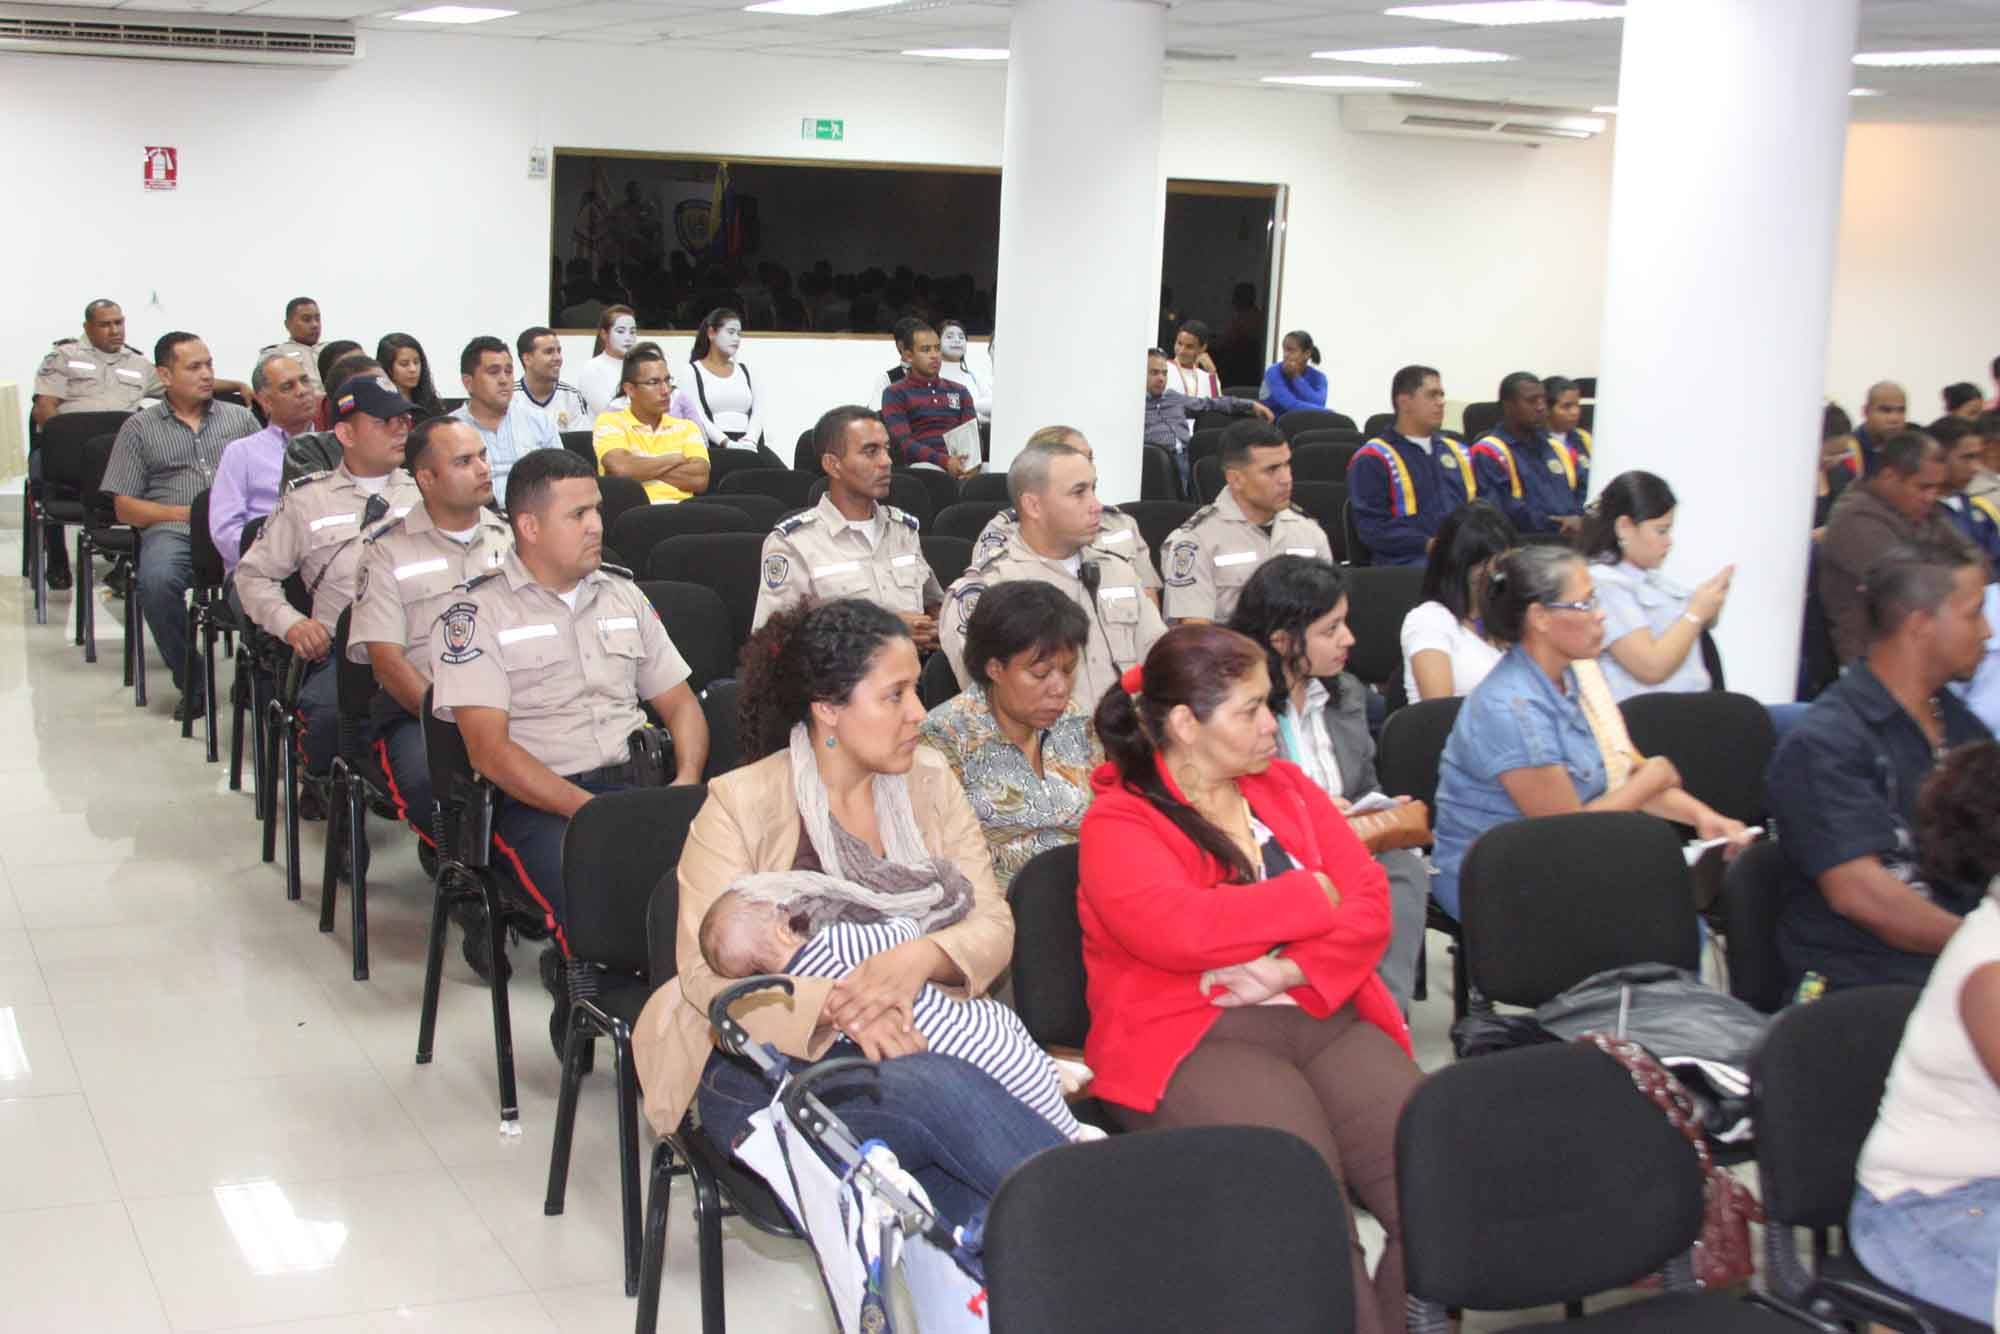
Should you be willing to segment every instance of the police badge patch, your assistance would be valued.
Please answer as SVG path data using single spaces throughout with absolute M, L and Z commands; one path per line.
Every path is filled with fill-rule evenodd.
M 953 601 L 961 632 L 968 623 L 986 586 L 981 583 L 971 583 L 960 589 Z
M 789 562 L 787 557 L 781 553 L 774 553 L 765 559 L 763 566 L 764 580 L 768 589 L 775 591 L 786 582 L 789 572 Z
M 453 605 L 440 615 L 439 621 L 444 647 L 439 656 L 441 662 L 458 665 L 474 661 L 484 652 L 473 644 L 477 610 L 476 603 L 461 602 Z
M 1191 586 L 1194 582 L 1194 570 L 1199 550 L 1198 542 L 1187 540 L 1175 544 L 1171 554 L 1170 567 L 1167 576 L 1167 583 L 1177 587 Z

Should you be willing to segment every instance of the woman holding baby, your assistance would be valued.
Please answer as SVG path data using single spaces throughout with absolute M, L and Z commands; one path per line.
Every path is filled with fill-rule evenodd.
M 716 780 L 689 834 L 679 869 L 678 976 L 651 997 L 632 1040 L 649 1118 L 659 1134 L 674 1132 L 691 1104 L 716 1143 L 734 1143 L 771 1093 L 748 1063 L 717 1053 L 710 1040 L 705 1008 L 727 983 L 703 955 L 701 927 L 718 898 L 759 874 L 800 872 L 848 883 L 854 897 L 910 895 L 934 908 L 925 920 L 956 920 L 888 946 L 835 977 L 797 975 L 794 994 L 765 993 L 736 1007 L 748 1033 L 798 1059 L 858 1053 L 880 1062 L 879 1100 L 856 1088 L 826 1088 L 821 1095 L 859 1137 L 883 1139 L 946 1215 L 962 1219 L 987 1202 L 1006 1172 L 1030 1154 L 1064 1141 L 1053 1125 L 972 1064 L 928 1050 L 913 1008 L 927 986 L 959 999 L 982 996 L 1010 960 L 1014 923 L 993 874 L 982 829 L 950 768 L 917 738 L 925 713 L 917 692 L 918 656 L 903 621 L 862 599 L 842 599 L 774 616 L 745 645 L 740 673 L 744 751 L 761 758 Z

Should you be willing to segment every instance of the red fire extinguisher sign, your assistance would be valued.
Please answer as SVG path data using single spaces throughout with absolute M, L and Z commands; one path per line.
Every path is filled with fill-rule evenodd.
M 175 190 L 178 183 L 178 149 L 171 146 L 148 146 L 145 150 L 143 173 L 144 188 L 148 190 Z

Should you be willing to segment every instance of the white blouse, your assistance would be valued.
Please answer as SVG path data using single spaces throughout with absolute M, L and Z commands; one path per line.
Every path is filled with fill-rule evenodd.
M 1644 684 L 1623 669 L 1610 650 L 1615 644 L 1639 628 L 1646 628 L 1656 638 L 1669 631 L 1686 612 L 1692 594 L 1657 570 L 1643 570 L 1625 561 L 1593 564 L 1591 571 L 1605 618 L 1604 647 L 1598 660 L 1616 701 L 1646 692 L 1698 692 L 1710 689 L 1712 682 L 1700 650 L 1698 636 L 1682 661 L 1666 679 L 1655 685 Z
M 1454 696 L 1462 697 L 1469 694 L 1502 658 L 1502 652 L 1474 630 L 1462 624 L 1441 602 L 1429 601 L 1419 605 L 1407 613 L 1400 634 L 1407 701 L 1414 703 L 1420 700 L 1412 664 L 1415 655 L 1420 651 L 1433 650 L 1444 652 L 1448 657 L 1452 673 Z
M 609 411 L 623 410 L 629 404 L 622 392 L 623 358 L 607 353 L 600 353 L 586 363 L 575 384 L 587 406 L 587 421 Z
M 761 441 L 763 431 L 761 414 L 749 372 L 738 364 L 726 378 L 709 371 L 699 362 L 692 362 L 687 382 L 675 391 L 669 414 L 695 423 L 701 428 L 710 448 L 734 447 L 752 449 Z M 707 411 L 702 408 L 705 394 Z

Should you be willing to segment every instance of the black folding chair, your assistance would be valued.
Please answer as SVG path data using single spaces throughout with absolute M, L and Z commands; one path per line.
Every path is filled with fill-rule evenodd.
M 620 515 L 615 527 L 607 533 L 611 544 L 635 562 L 645 562 L 656 545 L 670 537 L 694 534 L 765 531 L 747 514 L 731 506 L 675 504 L 631 509 Z
M 927 711 L 934 709 L 962 692 L 946 654 L 934 651 L 925 661 L 921 670 L 918 685 L 919 697 Z
M 728 472 L 718 482 L 712 482 L 710 490 L 719 497 L 742 493 L 763 495 L 778 499 L 790 507 L 803 508 L 809 504 L 808 497 L 813 479 L 811 475 L 790 469 L 758 467 L 737 467 Z
M 1309 430 L 1337 429 L 1356 430 L 1353 418 L 1339 412 L 1322 409 L 1294 409 L 1280 414 L 1276 420 L 1277 427 L 1289 440 L 1301 432 Z
M 1090 1027 L 1081 925 L 1078 914 L 1079 856 L 1075 844 L 1040 852 L 1019 870 L 1008 887 L 1009 904 L 1015 920 L 1015 938 L 1010 973 L 1016 1009 L 1030 1035 L 1043 1049 L 1081 1060 Z M 1121 1128 L 1086 1091 L 1070 1108 L 1079 1119 L 1113 1132 Z
M 920 538 L 920 546 L 927 564 L 942 587 L 947 587 L 969 568 L 972 562 L 973 543 L 963 538 L 924 534 Z
M 1494 429 L 1501 419 L 1500 404 L 1496 401 L 1469 403 L 1462 414 L 1463 435 L 1465 439 L 1474 442 Z
M 746 516 L 750 520 L 754 530 L 760 533 L 768 533 L 784 516 L 798 509 L 772 497 L 744 492 L 737 492 L 726 495 L 703 494 L 680 503 L 684 507 L 699 509 L 719 507 Z
M 929 526 L 934 512 L 930 493 L 919 479 L 920 473 L 892 471 L 890 475 L 890 491 L 886 503 L 916 518 L 921 528 Z M 827 478 L 821 476 L 812 481 L 807 497 L 807 507 L 816 507 L 830 485 Z
M 544 1210 L 549 1217 L 563 1213 L 577 1104 L 587 1054 L 600 1036 L 610 1039 L 617 1076 L 625 1289 L 629 1297 L 638 1293 L 641 1242 L 639 1132 L 639 1088 L 631 1052 L 631 1032 L 652 990 L 646 936 L 648 911 L 655 885 L 679 861 L 690 824 L 707 796 L 705 785 L 607 792 L 580 808 L 564 834 L 562 856 L 567 940 L 568 1027 L 561 1040 L 564 1059 Z
M 1364 420 L 1362 432 L 1365 438 L 1373 438 L 1381 435 L 1395 425 L 1396 417 L 1393 412 L 1372 414 Z
M 1004 507 L 996 501 L 961 501 L 945 508 L 936 515 L 930 535 L 956 537 L 974 544 L 989 522 Z
M 1341 508 L 1341 522 L 1347 563 L 1351 566 L 1371 566 L 1373 562 L 1372 553 L 1361 538 L 1354 515 L 1351 497 Z
M 709 734 L 709 753 L 703 772 L 705 782 L 742 766 L 746 761 L 741 740 L 740 717 L 740 688 L 738 680 L 732 677 L 713 681 L 701 691 L 699 697 Z
M 1218 456 L 1224 432 L 1226 427 L 1217 427 L 1197 428 L 1192 434 L 1188 443 L 1188 454 L 1190 459 L 1197 463 L 1204 458 Z
M 943 471 L 935 469 L 907 469 L 897 468 L 892 470 L 893 477 L 908 477 L 925 489 L 929 502 L 928 515 L 934 517 L 963 498 L 960 480 Z M 925 524 L 927 532 L 931 521 L 927 518 Z
M 1417 567 L 1371 567 L 1347 569 L 1349 596 L 1348 624 L 1356 641 L 1349 654 L 1348 671 L 1377 689 L 1392 703 L 1391 716 L 1406 703 L 1400 633 L 1405 616 L 1420 602 L 1424 571 Z
M 86 503 L 102 478 L 101 466 L 95 478 L 88 477 L 82 456 L 86 443 L 101 436 L 115 436 L 130 414 L 123 412 L 81 412 L 52 415 L 40 428 L 35 451 L 42 458 L 43 476 L 39 482 L 29 480 L 24 486 L 23 569 L 31 581 L 37 624 L 46 624 L 47 603 L 46 532 L 50 527 L 81 526 L 87 518 Z
M 766 451 L 731 447 L 727 448 L 711 448 L 708 455 L 710 467 L 707 490 L 713 491 L 728 477 L 739 472 L 753 470 L 768 470 L 790 471 L 777 456 Z
M 1790 886 L 1790 870 L 1780 843 L 1767 839 L 1744 849 L 1726 869 L 1722 888 L 1722 905 L 1729 989 L 1732 995 L 1764 1013 L 1776 1013 L 1790 999 L 1785 966 L 1777 944 L 1778 921 Z
M 1142 446 L 1139 500 L 1170 501 L 1182 499 L 1178 468 L 1173 458 L 1164 448 L 1150 444 Z
M 1202 505 L 1212 504 L 1221 493 L 1225 485 L 1219 459 L 1217 455 L 1209 455 L 1193 460 L 1193 478 L 1196 495 L 1191 499 Z
M 647 573 L 651 579 L 701 584 L 715 591 L 729 612 L 731 637 L 730 652 L 731 660 L 750 636 L 760 582 L 764 533 L 730 532 L 672 537 L 655 545 L 647 559 Z
M 1167 537 L 1191 518 L 1198 507 L 1179 500 L 1143 500 L 1119 505 L 1119 510 L 1135 521 L 1157 567 L 1161 564 L 1161 550 Z
M 234 635 L 236 622 L 225 598 L 225 570 L 210 529 L 210 492 L 205 489 L 195 497 L 190 513 L 191 581 L 187 592 L 186 647 L 182 680 L 187 683 L 202 682 L 207 762 L 214 763 L 219 759 L 215 654 L 218 637 Z M 183 738 L 193 737 L 193 713 L 187 712 L 182 721 Z
M 1362 446 L 1357 442 L 1337 443 L 1322 439 L 1307 440 L 1302 437 L 1292 441 L 1291 467 L 1295 479 L 1345 483 L 1347 465 Z
M 1344 537 L 1341 525 L 1341 514 L 1347 502 L 1347 489 L 1343 480 L 1298 480 L 1293 483 L 1292 504 L 1302 510 L 1318 524 L 1327 540 L 1333 560 L 1337 563 L 1344 562 Z
M 736 659 L 728 608 L 714 589 L 695 583 L 648 579 L 637 585 L 657 612 L 670 638 L 690 669 L 689 689 L 699 692 L 711 682 L 734 674 Z
M 601 499 L 600 510 L 605 532 L 609 533 L 615 528 L 617 520 L 621 515 L 633 509 L 650 505 L 651 500 L 642 484 L 630 478 L 599 476 L 598 481 Z
M 980 473 L 959 480 L 958 499 L 967 502 L 997 502 L 1003 506 L 1011 504 L 1007 475 L 1003 473 Z
M 1424 803 L 1435 814 L 1441 756 L 1464 699 L 1460 697 L 1413 702 L 1389 714 L 1378 742 L 1377 771 L 1382 791 L 1392 795 L 1407 795 Z M 1428 899 L 1426 928 L 1447 935 L 1453 960 L 1452 987 L 1454 1018 L 1464 1017 L 1469 1007 L 1468 976 L 1461 952 L 1461 926 L 1432 899 Z M 1427 951 L 1419 951 L 1416 998 L 1423 999 L 1427 996 Z
M 1778 740 L 1768 709 L 1755 698 L 1718 689 L 1705 692 L 1652 692 L 1631 696 L 1620 705 L 1633 744 L 1641 754 L 1666 756 L 1679 772 L 1686 791 L 1725 816 L 1756 826 L 1765 818 L 1764 775 Z
M 1360 431 L 1339 427 L 1323 427 L 1303 430 L 1288 438 L 1293 449 L 1295 461 L 1301 448 L 1310 445 L 1332 445 L 1358 448 L 1364 438 Z
M 1006 1177 L 993 1200 L 983 1237 L 993 1334 L 1124 1334 L 1206 1334 L 1220 1330 L 1255 1330 L 1263 1334 L 1341 1334 L 1357 1327 L 1351 1266 L 1340 1261 L 1349 1244 L 1347 1210 L 1342 1189 L 1318 1154 L 1297 1136 L 1257 1126 L 1199 1126 L 1056 1148 L 1034 1156 Z M 1199 1219 L 1200 1243 L 1190 1246 L 1189 1219 Z
M 590 430 L 573 430 L 559 433 L 560 441 L 565 449 L 589 462 L 594 468 L 599 464 L 594 445 L 594 432 Z
M 369 977 L 367 933 L 367 813 L 370 806 L 392 807 L 381 759 L 368 739 L 372 707 L 379 688 L 370 663 L 347 660 L 351 607 L 341 612 L 333 640 L 331 669 L 336 672 L 337 745 L 328 778 L 328 819 L 322 875 L 319 931 L 333 932 L 341 864 L 345 861 L 351 881 L 352 975 L 357 982 Z M 412 812 L 412 816 L 429 824 L 430 812 Z

